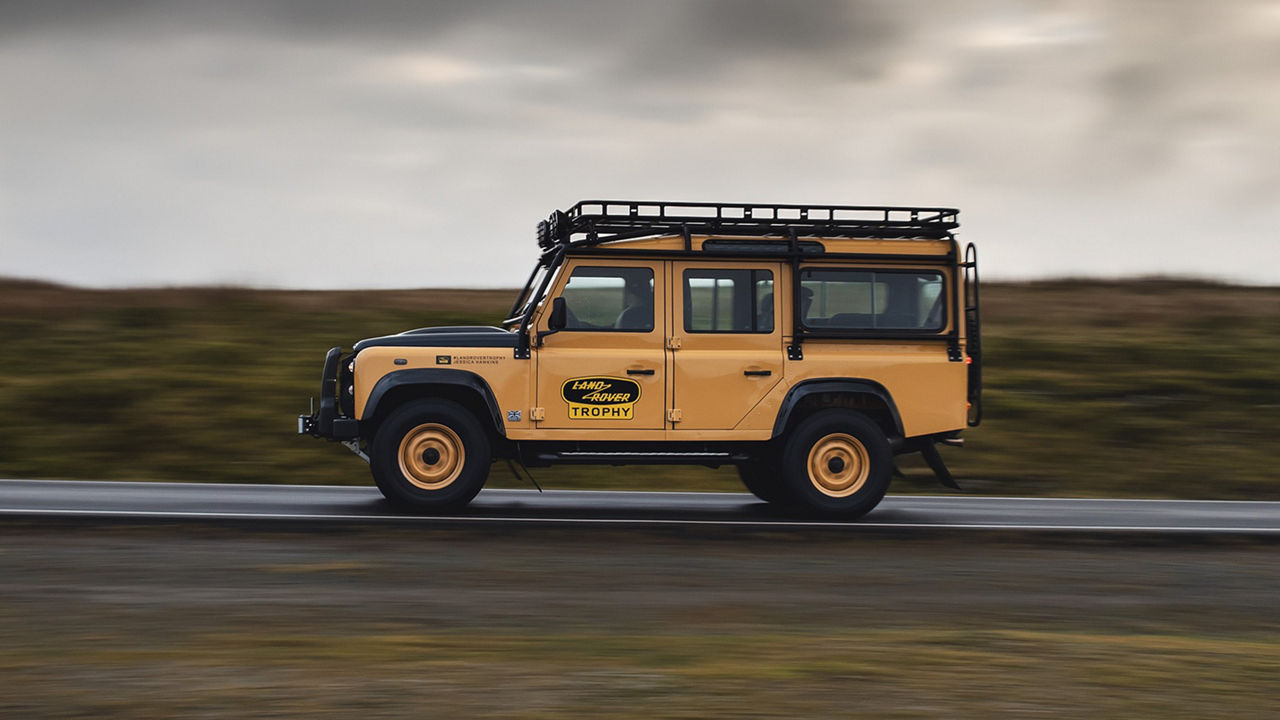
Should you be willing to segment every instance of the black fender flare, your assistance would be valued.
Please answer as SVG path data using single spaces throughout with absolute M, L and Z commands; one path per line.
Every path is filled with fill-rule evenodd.
M 802 381 L 789 390 L 780 407 L 772 431 L 771 438 L 775 438 L 782 434 L 792 413 L 801 401 L 811 395 L 826 393 L 861 394 L 874 396 L 884 402 L 888 409 L 891 420 L 899 434 L 904 434 L 902 422 L 896 405 L 889 391 L 881 384 L 872 380 L 849 378 L 820 378 Z
M 489 411 L 495 432 L 505 437 L 505 426 L 502 420 L 497 400 L 487 382 L 477 374 L 469 371 L 453 369 L 421 368 L 394 371 L 382 376 L 374 386 L 364 407 L 361 421 L 365 422 L 373 418 L 381 401 L 393 389 L 410 386 L 437 385 L 448 385 L 465 388 L 476 392 L 483 400 Z

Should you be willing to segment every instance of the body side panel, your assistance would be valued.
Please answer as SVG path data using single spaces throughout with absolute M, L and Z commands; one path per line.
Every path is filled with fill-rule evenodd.
M 433 369 L 466 371 L 479 377 L 488 387 L 501 412 L 499 429 L 530 425 L 527 409 L 530 405 L 527 376 L 531 369 L 530 361 L 514 359 L 510 350 L 503 348 L 449 347 L 394 347 L 379 346 L 366 348 L 356 358 L 355 382 L 356 416 L 364 419 L 372 390 L 384 376 L 395 372 L 416 369 Z M 522 410 L 520 422 L 509 419 L 507 410 Z M 396 359 L 404 360 L 404 364 L 396 364 Z
M 902 343 L 891 341 L 831 341 L 809 340 L 804 344 L 804 360 L 787 362 L 787 377 L 793 385 L 812 379 L 855 378 L 876 382 L 888 392 L 898 410 L 905 437 L 911 437 L 960 429 L 966 426 L 967 365 L 948 360 L 945 344 L 933 341 Z

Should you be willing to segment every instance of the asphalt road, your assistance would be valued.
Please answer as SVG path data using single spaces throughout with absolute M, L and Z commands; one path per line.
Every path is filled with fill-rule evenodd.
M 966 496 L 889 496 L 877 509 L 856 523 L 804 520 L 780 514 L 748 494 L 598 491 L 485 490 L 462 513 L 410 515 L 390 507 L 374 487 L 357 487 L 10 480 L 0 479 L 0 516 L 123 519 L 259 520 L 447 525 L 479 523 L 661 526 L 700 525 L 779 527 L 870 528 L 1229 534 L 1280 534 L 1280 502 L 970 497 Z

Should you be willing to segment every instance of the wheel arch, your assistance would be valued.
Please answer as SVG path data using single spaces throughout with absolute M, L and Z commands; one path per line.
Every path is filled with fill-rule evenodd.
M 803 381 L 790 389 L 782 402 L 770 438 L 779 438 L 798 422 L 817 410 L 829 408 L 845 408 L 864 412 L 880 425 L 887 437 L 905 437 L 904 430 L 900 415 L 891 394 L 883 385 L 872 380 L 851 378 L 821 378 Z
M 496 438 L 506 437 L 497 400 L 487 382 L 477 374 L 463 370 L 426 368 L 394 371 L 379 379 L 370 393 L 360 420 L 361 433 L 368 439 L 372 437 L 383 420 L 398 407 L 409 401 L 426 398 L 439 398 L 454 401 L 476 416 L 477 421 Z

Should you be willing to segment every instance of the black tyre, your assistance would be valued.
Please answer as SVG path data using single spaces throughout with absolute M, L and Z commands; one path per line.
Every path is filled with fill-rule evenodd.
M 866 514 L 880 502 L 889 487 L 892 470 L 892 453 L 886 437 L 879 426 L 861 413 L 842 409 L 831 409 L 818 412 L 800 422 L 788 439 L 781 458 L 781 476 L 788 501 L 799 509 L 817 514 L 853 519 Z
M 445 400 L 431 399 L 411 402 L 395 410 L 379 427 L 371 445 L 370 464 L 376 485 L 388 500 L 402 507 L 421 509 L 445 509 L 463 507 L 479 492 L 487 479 L 491 458 L 490 440 L 473 415 L 457 403 Z
M 778 503 L 783 502 L 786 496 L 782 488 L 781 476 L 776 457 L 754 457 L 750 463 L 737 466 L 738 473 L 743 484 L 752 494 L 761 500 L 771 503 Z

